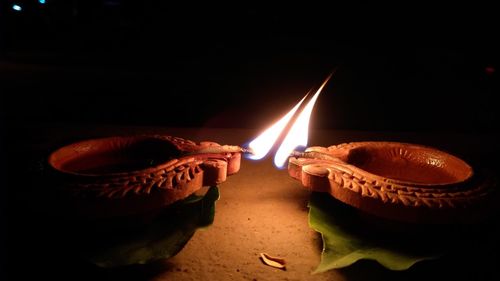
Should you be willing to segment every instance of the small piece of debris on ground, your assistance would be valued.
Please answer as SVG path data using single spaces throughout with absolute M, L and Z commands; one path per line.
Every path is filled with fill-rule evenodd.
M 286 264 L 285 260 L 281 258 L 273 257 L 265 253 L 260 253 L 259 257 L 264 264 L 272 267 L 284 270 L 286 270 Z

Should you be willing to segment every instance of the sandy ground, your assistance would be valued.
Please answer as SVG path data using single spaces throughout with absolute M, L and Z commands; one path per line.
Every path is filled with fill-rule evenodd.
M 241 170 L 220 186 L 220 198 L 217 203 L 214 223 L 211 227 L 199 231 L 179 254 L 166 262 L 170 265 L 167 270 L 158 274 L 152 280 L 323 280 L 339 279 L 338 273 L 334 272 L 313 276 L 311 273 L 319 262 L 321 249 L 321 237 L 308 226 L 307 216 L 308 212 L 307 205 L 309 194 L 300 184 L 289 177 L 286 170 L 279 170 L 273 166 L 271 159 L 261 161 L 243 160 Z M 258 255 L 263 252 L 286 259 L 287 265 L 286 271 L 266 266 L 260 260 Z M 227 143 L 242 143 L 247 141 L 242 133 L 229 136 L 223 136 Z
M 319 261 L 321 237 L 309 228 L 307 220 L 307 204 L 308 192 L 300 187 L 299 183 L 289 178 L 285 171 L 276 170 L 269 161 L 259 163 L 244 161 L 242 170 L 220 186 L 221 197 L 217 204 L 214 224 L 206 230 L 198 231 L 182 252 L 168 262 L 175 264 L 175 269 L 158 275 L 154 280 L 285 280 L 305 280 L 312 279 L 311 273 Z M 260 252 L 283 258 L 287 261 L 287 270 L 285 271 L 265 266 L 258 258 Z M 323 276 L 328 280 L 334 273 Z

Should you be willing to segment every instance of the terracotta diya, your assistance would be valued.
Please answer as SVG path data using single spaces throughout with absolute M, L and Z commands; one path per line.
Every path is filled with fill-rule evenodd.
M 407 222 L 426 223 L 440 223 L 475 222 L 483 217 L 491 201 L 489 196 L 493 191 L 492 184 L 483 177 L 475 174 L 471 166 L 459 158 L 434 148 L 412 144 L 393 142 L 353 142 L 327 147 L 308 147 L 305 152 L 295 152 L 289 159 L 288 169 L 290 176 L 300 181 L 304 187 L 314 191 L 330 193 L 333 197 L 366 213 L 388 219 Z
M 235 146 L 223 146 L 214 142 L 206 142 L 196 143 L 176 136 L 147 136 L 114 137 L 86 140 L 65 146 L 53 152 L 49 157 L 48 163 L 53 169 L 55 182 L 69 198 L 71 207 L 77 214 L 86 217 L 95 217 L 100 218 L 140 214 L 160 209 L 186 197 L 205 186 L 217 185 L 225 181 L 227 176 L 239 172 L 242 148 Z

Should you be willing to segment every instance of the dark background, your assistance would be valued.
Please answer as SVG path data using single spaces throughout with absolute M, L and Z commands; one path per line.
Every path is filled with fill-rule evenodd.
M 46 0 L 45 5 L 34 0 L 0 1 L 0 169 L 12 187 L 17 187 L 18 180 L 35 181 L 23 172 L 33 173 L 34 168 L 25 164 L 41 155 L 30 154 L 37 146 L 37 140 L 47 138 L 45 131 L 56 126 L 66 128 L 101 126 L 227 127 L 264 128 L 289 110 L 311 87 L 317 87 L 335 67 L 337 72 L 320 97 L 314 111 L 311 126 L 318 129 L 335 129 L 404 132 L 445 132 L 478 135 L 497 134 L 500 125 L 497 98 L 499 88 L 497 31 L 494 24 L 493 8 L 484 7 L 478 12 L 469 3 L 458 12 L 454 7 L 419 6 L 405 7 L 392 5 L 375 10 L 363 4 L 348 10 L 334 2 L 326 4 L 286 4 L 275 6 L 245 2 L 234 4 L 171 3 L 167 1 L 73 0 Z M 0 214 L 5 215 L 7 189 L 1 188 Z M 11 237 L 24 231 L 10 228 Z M 17 250 L 16 258 L 22 260 L 25 254 Z M 13 4 L 19 5 L 23 11 L 14 11 Z M 5 259 L 6 251 L 1 250 L 0 258 Z M 10 271 L 23 270 L 16 267 Z
M 314 112 L 312 126 L 318 128 L 405 131 L 493 131 L 498 129 L 499 117 L 495 100 L 498 92 L 498 49 L 488 15 L 437 11 L 436 16 L 394 7 L 388 12 L 397 16 L 389 19 L 382 13 L 369 12 L 345 15 L 345 9 L 335 4 L 329 8 L 318 4 L 288 4 L 275 7 L 248 3 L 242 6 L 156 3 L 165 1 L 47 1 L 45 5 L 34 1 L 2 1 L 2 53 L 0 63 L 1 118 L 8 127 L 39 126 L 56 123 L 78 126 L 84 124 L 150 125 L 182 127 L 242 127 L 261 128 L 287 111 L 312 87 L 316 86 L 337 66 L 338 71 L 320 98 Z M 22 12 L 11 9 L 14 2 L 22 6 Z M 430 12 L 436 8 L 422 7 Z M 445 17 L 456 14 L 456 19 Z

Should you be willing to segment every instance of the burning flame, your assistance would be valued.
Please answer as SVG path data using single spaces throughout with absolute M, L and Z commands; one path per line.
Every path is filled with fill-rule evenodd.
M 307 96 L 307 94 L 297 105 L 278 121 L 266 130 L 260 135 L 252 141 L 250 143 L 248 148 L 252 150 L 252 154 L 248 158 L 255 160 L 259 160 L 265 157 L 272 147 L 290 120 L 295 114 L 298 109 Z
M 308 94 L 291 110 L 277 122 L 267 129 L 249 144 L 249 147 L 254 154 L 248 157 L 255 160 L 261 159 L 267 155 L 293 117 L 298 114 L 279 147 L 274 158 L 274 163 L 278 168 L 282 168 L 286 162 L 290 154 L 299 146 L 307 146 L 308 138 L 309 123 L 312 110 L 318 97 L 322 90 L 333 74 L 332 72 L 326 79 L 311 99 L 307 103 L 300 112 L 297 113 L 298 110 L 308 95 Z

